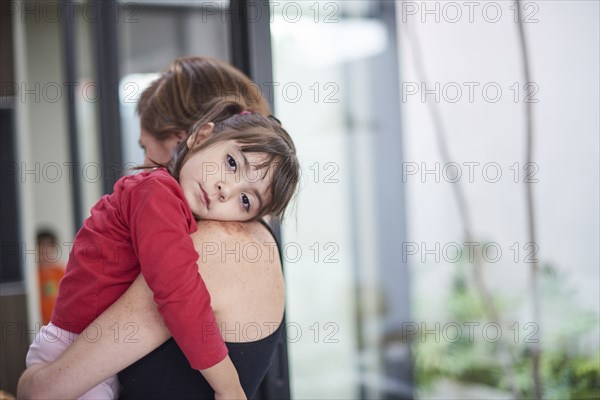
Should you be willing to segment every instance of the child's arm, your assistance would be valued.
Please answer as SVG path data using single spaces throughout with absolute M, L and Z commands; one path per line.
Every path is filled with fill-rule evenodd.
M 76 397 L 136 361 L 156 348 L 168 338 L 170 330 L 194 369 L 201 371 L 216 393 L 217 397 L 242 398 L 238 375 L 230 360 L 210 306 L 210 298 L 204 284 L 197 271 L 196 262 L 198 256 L 189 237 L 189 230 L 181 214 L 180 203 L 173 207 L 173 199 L 165 199 L 164 193 L 169 194 L 169 188 L 162 188 L 156 193 L 136 193 L 150 202 L 136 201 L 137 208 L 127 204 L 123 206 L 124 217 L 133 222 L 136 229 L 133 233 L 136 252 L 148 284 L 151 288 L 159 310 L 169 329 L 164 327 L 147 286 L 141 281 L 147 293 L 133 288 L 140 286 L 140 277 L 122 297 L 119 304 L 114 304 L 95 320 L 56 362 L 35 372 L 25 372 L 19 389 L 30 389 L 34 397 L 48 396 L 53 398 Z M 123 335 L 119 335 L 119 340 L 115 340 L 115 322 L 119 329 L 124 329 L 124 321 L 132 322 L 137 331 L 133 341 L 125 342 Z M 138 303 L 152 308 L 152 312 L 135 310 Z M 98 336 L 98 331 L 102 332 L 97 342 L 88 342 L 81 338 Z M 143 319 L 131 319 L 135 315 L 146 318 L 146 324 Z M 72 376 L 70 380 L 61 380 L 64 375 Z M 163 326 L 159 332 L 156 326 Z M 112 265 L 119 265 L 117 260 Z
M 169 178 L 153 179 L 142 183 L 132 190 L 127 203 L 123 208 L 130 228 L 132 241 L 144 277 L 153 294 L 158 310 L 170 332 L 190 363 L 191 367 L 201 371 L 218 396 L 223 396 L 239 398 L 243 393 L 237 372 L 228 356 L 228 352 L 212 311 L 210 295 L 197 269 L 198 254 L 189 235 L 195 227 L 195 223 L 176 180 Z

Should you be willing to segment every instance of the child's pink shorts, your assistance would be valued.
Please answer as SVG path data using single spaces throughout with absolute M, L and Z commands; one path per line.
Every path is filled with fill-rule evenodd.
M 39 363 L 48 363 L 56 360 L 79 335 L 73 333 L 62 329 L 51 323 L 41 327 L 30 347 L 26 359 L 26 364 L 27 368 Z M 111 400 L 117 398 L 119 391 L 118 377 L 114 375 L 93 388 L 80 397 L 80 399 L 93 400 Z

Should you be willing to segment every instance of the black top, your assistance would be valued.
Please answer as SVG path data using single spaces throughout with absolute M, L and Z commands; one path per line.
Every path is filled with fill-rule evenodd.
M 214 399 L 214 391 L 198 370 L 192 369 L 187 359 L 172 337 L 161 346 L 146 356 L 122 371 L 118 375 L 121 386 L 119 399 L 124 400 L 137 399 L 152 400 L 179 399 Z M 231 359 L 238 373 L 242 387 L 248 399 L 252 398 L 258 389 L 270 366 L 277 346 L 282 337 L 283 327 L 283 322 L 272 334 L 257 341 L 236 343 L 232 342 L 225 342 Z M 274 238 L 281 257 L 281 249 L 272 229 L 266 222 L 260 220 Z
M 214 391 L 198 370 L 192 369 L 185 356 L 172 338 L 154 351 L 122 371 L 118 375 L 121 386 L 120 399 L 124 400 L 135 399 L 214 399 Z M 270 365 L 277 345 L 282 336 L 283 322 L 271 335 L 257 341 L 237 343 L 226 342 L 229 351 L 229 355 L 238 373 L 242 387 L 248 399 L 254 396 Z

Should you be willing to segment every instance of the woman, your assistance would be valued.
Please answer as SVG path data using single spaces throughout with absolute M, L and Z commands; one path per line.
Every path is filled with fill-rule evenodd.
M 284 286 L 280 262 L 273 238 L 263 223 L 226 223 L 202 220 L 192 238 L 200 254 L 199 269 L 211 294 L 211 304 L 234 363 L 247 396 L 252 396 L 265 373 L 281 333 L 280 325 L 283 318 Z M 82 334 L 57 361 L 44 368 L 32 368 L 25 372 L 19 384 L 19 396 L 25 398 L 56 398 L 77 397 L 108 376 L 123 369 L 161 345 L 170 336 L 156 310 L 151 294 L 143 278 L 139 277 L 123 296 L 91 325 Z M 185 139 L 189 129 L 206 110 L 206 104 L 216 96 L 232 98 L 244 103 L 250 111 L 268 114 L 268 107 L 253 83 L 240 72 L 227 64 L 206 58 L 189 57 L 176 60 L 142 95 L 138 107 L 141 120 L 140 144 L 145 151 L 148 162 L 166 163 L 178 143 Z M 147 399 L 150 393 L 160 398 L 211 396 L 210 391 L 199 378 L 200 374 L 193 370 L 188 379 L 172 380 L 166 371 L 179 368 L 171 377 L 181 378 L 184 374 L 174 342 L 168 342 L 156 352 L 123 373 L 123 396 Z M 256 354 L 254 359 L 240 354 Z M 165 369 L 165 362 L 173 363 Z M 159 371 L 150 367 L 159 365 Z

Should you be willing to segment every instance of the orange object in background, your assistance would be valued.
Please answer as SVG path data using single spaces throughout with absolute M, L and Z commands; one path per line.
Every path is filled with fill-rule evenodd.
M 37 236 L 38 256 L 38 271 L 40 294 L 42 321 L 45 325 L 50 322 L 55 300 L 57 296 L 60 281 L 64 275 L 65 269 L 64 265 L 58 261 L 58 242 L 55 234 L 50 231 L 40 231 Z
M 53 264 L 40 264 L 39 271 L 39 281 L 41 305 L 41 310 L 43 322 L 44 325 L 48 324 L 50 321 L 55 302 L 58 292 L 59 283 L 64 274 L 64 269 L 61 265 Z

